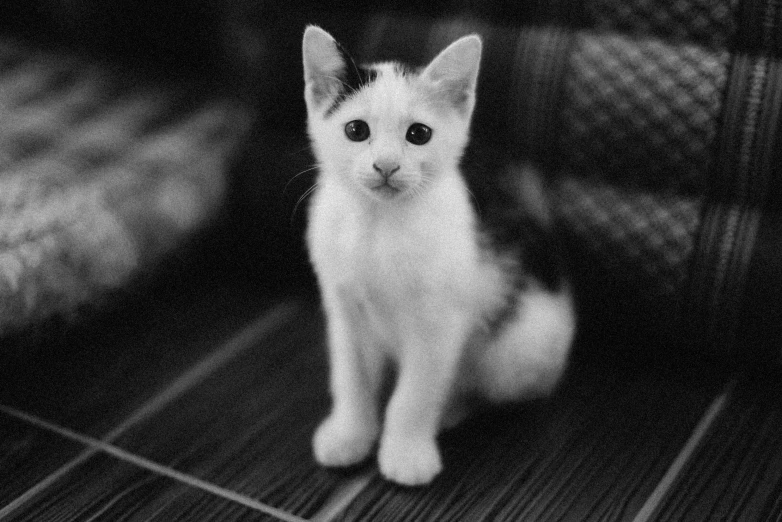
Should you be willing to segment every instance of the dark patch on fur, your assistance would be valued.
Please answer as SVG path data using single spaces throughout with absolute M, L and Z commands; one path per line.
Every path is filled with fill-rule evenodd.
M 529 209 L 519 193 L 519 180 L 512 177 L 519 171 L 508 168 L 511 164 L 500 151 L 472 143 L 468 148 L 461 164 L 469 187 L 472 193 L 481 228 L 489 242 L 488 247 L 499 253 L 514 253 L 519 256 L 523 269 L 516 281 L 517 290 L 522 291 L 533 278 L 550 291 L 559 291 L 567 275 L 567 265 L 564 251 L 553 224 L 543 222 L 539 216 Z
M 353 58 L 345 49 L 342 45 L 337 42 L 336 44 L 344 65 L 339 77 L 341 81 L 339 92 L 335 97 L 332 104 L 326 112 L 326 118 L 334 113 L 346 99 L 366 85 L 372 82 L 376 79 L 377 73 L 374 69 L 357 65 Z
M 515 257 L 520 263 L 520 268 L 510 274 L 513 287 L 508 292 L 505 305 L 492 316 L 486 319 L 486 326 L 490 335 L 495 335 L 517 316 L 522 293 L 535 283 L 552 292 L 561 291 L 568 278 L 568 270 L 564 248 L 558 237 L 554 224 L 546 222 L 529 207 L 520 195 L 521 182 L 513 177 L 519 175 L 519 170 L 510 168 L 512 164 L 507 156 L 495 147 L 484 147 L 471 143 L 462 161 L 462 169 L 472 195 L 485 248 L 503 256 Z
M 399 62 L 394 62 L 393 67 L 394 73 L 398 75 L 403 77 L 412 76 L 418 76 L 424 68 L 410 66 L 406 64 Z

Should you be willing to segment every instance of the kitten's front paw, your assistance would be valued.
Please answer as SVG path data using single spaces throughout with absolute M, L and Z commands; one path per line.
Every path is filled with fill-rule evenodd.
M 318 427 L 313 438 L 313 450 L 316 461 L 323 466 L 332 467 L 345 467 L 357 464 L 366 459 L 370 453 L 377 437 L 378 427 L 349 421 L 331 415 Z
M 378 458 L 380 470 L 384 477 L 389 480 L 405 486 L 415 486 L 429 484 L 442 469 L 441 457 L 435 439 L 420 439 L 387 437 L 382 440 Z

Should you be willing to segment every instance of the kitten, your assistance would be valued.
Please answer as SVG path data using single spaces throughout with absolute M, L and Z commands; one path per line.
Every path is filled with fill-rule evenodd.
M 428 484 L 443 468 L 436 438 L 442 427 L 457 423 L 464 415 L 468 397 L 496 402 L 518 400 L 550 392 L 564 370 L 575 327 L 575 315 L 567 285 L 560 277 L 546 283 L 525 273 L 520 250 L 502 248 L 490 231 L 482 232 L 460 164 L 468 139 L 483 41 L 475 34 L 452 43 L 419 72 L 395 63 L 382 63 L 360 69 L 327 31 L 309 25 L 302 40 L 308 130 L 320 170 L 309 212 L 307 242 L 326 312 L 333 409 L 314 434 L 313 447 L 316 460 L 324 466 L 349 466 L 366 460 L 379 440 L 378 463 L 383 476 L 402 485 Z M 395 372 L 395 384 L 383 416 L 381 392 L 387 367 Z M 522 187 L 542 195 L 534 180 L 520 182 Z M 518 222 L 512 216 L 505 226 Z

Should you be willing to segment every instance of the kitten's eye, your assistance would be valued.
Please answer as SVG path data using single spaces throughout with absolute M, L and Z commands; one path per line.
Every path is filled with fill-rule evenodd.
M 370 132 L 368 124 L 361 120 L 353 120 L 346 124 L 345 131 L 346 136 L 352 141 L 360 142 L 368 139 Z
M 408 129 L 406 135 L 406 140 L 415 145 L 424 145 L 431 139 L 432 131 L 428 126 L 420 123 L 413 123 Z

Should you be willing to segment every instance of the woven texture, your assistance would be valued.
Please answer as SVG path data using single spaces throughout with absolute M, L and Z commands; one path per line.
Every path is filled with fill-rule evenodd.
M 222 203 L 227 183 L 226 162 L 233 147 L 249 127 L 249 111 L 227 99 L 198 102 L 181 89 L 155 86 L 114 69 L 67 54 L 43 52 L 11 40 L 0 41 L 0 336 L 55 316 L 71 317 L 81 308 L 122 287 L 206 223 Z
M 593 262 L 602 264 L 606 270 L 614 270 L 614 278 L 639 282 L 654 296 L 671 295 L 682 290 L 687 280 L 687 270 L 694 246 L 694 238 L 700 223 L 700 202 L 677 195 L 660 195 L 648 192 L 624 191 L 612 185 L 598 185 L 575 179 L 564 179 L 557 187 L 555 200 L 563 225 L 577 237 L 583 238 L 583 244 Z
M 584 3 L 584 9 L 591 26 L 598 30 L 636 34 L 655 35 L 671 41 L 687 42 L 717 49 L 725 49 L 730 45 L 735 27 L 735 8 L 733 3 L 721 1 L 705 0 L 678 0 L 674 1 L 656 0 L 632 0 L 621 2 L 613 0 L 592 0 Z
M 587 34 L 577 34 L 572 50 L 569 74 L 565 79 L 563 96 L 566 103 L 562 116 L 561 150 L 567 155 L 564 160 L 566 168 L 580 171 L 592 171 L 604 177 L 646 185 L 651 189 L 662 188 L 692 193 L 703 190 L 721 107 L 721 98 L 727 75 L 728 55 L 726 51 L 713 51 L 694 45 L 674 45 L 658 39 L 635 39 L 624 36 Z

